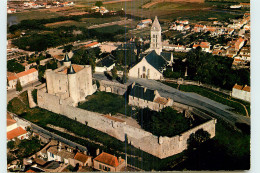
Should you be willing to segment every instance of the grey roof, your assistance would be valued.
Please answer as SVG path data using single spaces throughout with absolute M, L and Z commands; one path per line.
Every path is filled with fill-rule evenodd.
M 72 65 L 70 65 L 70 68 L 69 68 L 67 73 L 69 74 L 73 74 L 76 73 L 75 70 L 74 70 Z
M 66 52 L 64 60 L 64 62 L 69 62 L 70 61 L 69 58 L 68 53 Z
M 171 59 L 171 52 L 161 52 L 161 56 L 165 57 L 163 58 L 166 59 L 168 61 L 172 60 Z
M 161 27 L 158 20 L 157 16 L 155 16 L 155 18 L 151 28 L 151 30 L 157 31 L 161 31 Z
M 144 100 L 153 101 L 155 97 L 154 90 L 148 89 L 147 88 L 145 92 L 144 89 L 144 87 L 137 83 L 136 83 L 132 89 L 131 88 L 130 94 L 131 96 L 139 98 Z
M 112 55 L 110 54 L 108 55 L 96 64 L 98 65 L 96 66 L 103 67 L 106 66 L 104 67 L 109 67 L 115 63 L 115 57 Z
M 166 58 L 165 60 L 164 57 L 160 55 L 158 55 L 155 51 L 154 49 L 153 51 L 151 51 L 148 55 L 144 57 L 150 65 L 151 65 L 156 69 L 159 71 L 161 71 L 167 64 Z

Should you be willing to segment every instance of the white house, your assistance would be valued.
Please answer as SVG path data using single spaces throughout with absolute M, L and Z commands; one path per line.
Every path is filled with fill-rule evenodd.
M 30 83 L 38 80 L 38 71 L 34 68 L 27 70 L 13 75 L 8 77 L 7 80 L 8 78 L 8 85 L 7 89 L 14 89 L 16 86 L 18 80 L 20 80 L 21 85 L 23 86 Z
M 100 61 L 98 62 L 97 63 L 95 68 L 95 72 L 100 72 L 111 71 L 115 65 L 115 60 L 116 58 L 111 54 L 108 55 Z
M 234 86 L 232 90 L 232 97 L 236 98 L 250 102 L 250 86 L 245 85 L 244 87 L 240 85 L 236 85 L 238 84 L 234 85 Z
M 28 139 L 28 132 L 23 128 L 25 127 L 19 126 L 18 127 L 17 121 L 13 119 L 9 113 L 7 113 L 7 141 L 14 140 L 16 138 L 21 139 L 19 140 Z

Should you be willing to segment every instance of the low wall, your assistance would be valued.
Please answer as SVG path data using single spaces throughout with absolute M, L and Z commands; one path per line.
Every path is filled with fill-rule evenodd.
M 92 112 L 75 107 L 66 105 L 65 103 L 56 96 L 51 95 L 39 89 L 37 93 L 38 101 L 38 106 L 40 107 L 65 116 L 69 118 L 77 121 L 83 124 L 86 124 L 91 127 L 107 134 L 116 138 L 121 141 L 125 141 L 125 136 L 127 136 L 128 142 L 135 147 L 140 149 L 146 152 L 162 159 L 179 153 L 187 148 L 187 141 L 191 133 L 195 133 L 198 129 L 202 129 L 209 132 L 211 136 L 211 138 L 215 136 L 215 119 L 211 120 L 192 129 L 184 133 L 175 136 L 170 138 L 168 137 L 158 137 L 147 131 L 128 125 L 124 122 L 120 122 L 104 117 L 101 113 Z
M 102 91 L 109 92 L 120 95 L 124 95 L 127 90 L 127 86 L 126 86 L 122 84 L 111 81 L 101 80 L 99 80 L 100 86 L 99 90 Z

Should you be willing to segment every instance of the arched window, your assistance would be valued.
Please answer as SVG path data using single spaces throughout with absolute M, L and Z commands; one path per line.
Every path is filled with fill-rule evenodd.
M 145 66 L 143 66 L 143 72 L 147 71 L 146 70 Z

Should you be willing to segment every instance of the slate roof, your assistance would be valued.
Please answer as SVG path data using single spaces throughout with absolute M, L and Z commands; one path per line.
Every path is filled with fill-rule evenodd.
M 131 88 L 130 94 L 131 96 L 136 97 L 141 99 L 146 100 L 153 102 L 153 101 L 155 97 L 154 90 L 148 89 L 147 88 L 145 92 L 144 89 L 144 87 L 137 83 L 136 83 L 132 89 Z
M 161 52 L 161 56 L 163 56 L 165 60 L 166 59 L 168 61 L 172 60 L 171 59 L 171 53 L 169 52 Z
M 105 67 L 103 66 L 108 67 L 109 67 L 115 63 L 115 59 L 113 55 L 110 54 L 97 63 L 97 66 L 101 67 Z
M 69 62 L 70 60 L 67 52 L 66 52 L 64 60 L 64 62 Z
M 145 57 L 145 58 L 149 64 L 153 66 L 153 67 L 159 71 L 161 71 L 167 64 L 166 58 L 165 60 L 164 57 L 160 55 L 158 55 L 155 51 L 154 49 L 152 52 L 151 52 L 146 56 Z

